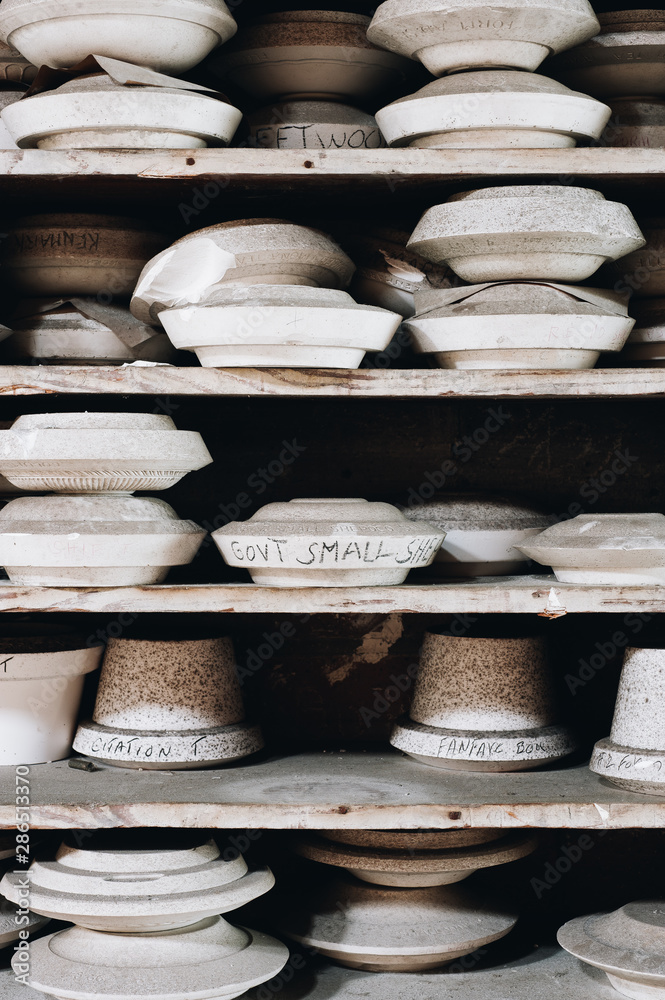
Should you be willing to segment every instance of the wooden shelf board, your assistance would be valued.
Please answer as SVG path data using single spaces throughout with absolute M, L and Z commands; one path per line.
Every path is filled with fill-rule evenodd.
M 134 827 L 320 829 L 397 829 L 481 827 L 516 828 L 533 827 L 608 829 L 665 827 L 665 798 L 624 792 L 589 771 L 587 765 L 546 771 L 491 774 L 446 771 L 418 763 L 388 747 L 385 751 L 309 752 L 241 763 L 225 769 L 159 772 L 107 767 L 91 772 L 71 768 L 66 761 L 31 766 L 30 771 L 31 826 L 46 829 Z M 9 828 L 15 824 L 15 767 L 0 767 L 0 827 Z
M 433 369 L 376 370 L 218 369 L 191 367 L 97 366 L 1 365 L 0 370 L 0 395 L 79 394 L 126 394 L 247 397 L 259 396 L 321 398 L 325 397 L 394 398 L 453 398 L 457 397 L 554 399 L 561 398 L 619 397 L 624 398 L 665 396 L 665 369 L 594 369 L 586 371 L 461 371 Z
M 567 183 L 572 176 L 596 182 L 641 184 L 665 176 L 665 150 L 605 148 L 523 150 L 449 150 L 403 149 L 304 151 L 230 148 L 226 149 L 94 151 L 0 150 L 0 188 L 5 193 L 27 193 L 26 185 L 38 183 L 41 192 L 91 194 L 104 188 L 113 195 L 129 185 L 137 196 L 167 190 L 200 213 L 212 201 L 231 192 L 269 194 L 293 190 L 320 190 L 353 182 L 357 194 L 369 191 L 391 194 L 416 185 L 436 191 L 444 183 L 493 180 L 497 177 L 547 179 Z M 217 189 L 202 190 L 205 183 L 216 183 Z M 196 200 L 196 187 L 201 193 Z
M 551 575 L 469 579 L 451 583 L 409 584 L 387 587 L 289 588 L 262 587 L 247 583 L 221 584 L 162 585 L 116 588 L 70 588 L 20 587 L 0 582 L 0 612 L 58 612 L 131 613 L 163 612 L 303 614 L 336 613 L 428 613 L 432 614 L 479 613 L 542 613 L 562 609 L 569 613 L 665 613 L 665 587 L 603 587 L 558 583 Z
M 559 1000 L 563 995 L 569 1000 L 617 1000 L 617 996 L 604 973 L 585 965 L 555 945 L 544 945 L 515 960 L 502 961 L 509 939 L 485 946 L 463 963 L 458 960 L 452 963 L 452 972 L 446 968 L 419 973 L 381 973 L 352 970 L 323 961 L 306 947 L 291 943 L 292 952 L 300 957 L 297 967 L 300 971 L 288 981 L 276 977 L 283 1000 L 445 1000 L 532 1000 Z M 16 982 L 12 969 L 1 969 L 0 974 L 0 1000 L 37 1000 L 39 994 Z M 249 1000 L 262 995 L 257 989 L 245 994 Z M 50 933 L 48 925 L 38 936 Z M 467 966 L 470 971 L 458 971 Z

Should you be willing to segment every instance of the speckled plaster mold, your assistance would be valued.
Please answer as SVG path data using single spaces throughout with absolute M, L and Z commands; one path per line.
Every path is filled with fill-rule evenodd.
M 580 140 L 598 140 L 610 117 L 610 108 L 596 100 L 540 75 L 512 70 L 483 70 L 458 74 L 431 82 L 415 93 L 397 100 L 377 111 L 377 121 L 389 145 L 434 148 L 572 148 Z
M 656 98 L 642 97 L 616 97 L 608 101 L 611 111 L 611 119 L 602 136 L 602 144 L 612 147 L 639 148 L 656 148 L 661 149 L 665 147 L 665 101 Z
M 537 842 L 532 835 L 520 833 L 503 836 L 485 844 L 438 848 L 427 847 L 427 834 L 421 839 L 416 831 L 410 834 L 409 848 L 388 848 L 348 842 L 341 844 L 314 834 L 296 835 L 288 844 L 294 852 L 313 861 L 345 869 L 362 881 L 385 886 L 411 888 L 444 885 L 462 881 L 480 869 L 504 864 L 525 856 L 534 850 Z
M 399 314 L 372 306 L 357 304 L 347 292 L 340 290 L 291 285 L 222 286 L 205 305 L 162 310 L 160 320 L 175 347 L 195 352 L 203 367 L 265 367 L 358 368 L 366 351 L 381 351 L 386 347 L 397 330 L 402 318 Z
M 332 877 L 327 874 L 319 879 L 310 878 L 280 897 L 280 912 L 275 914 L 276 926 L 290 938 L 345 966 L 370 971 L 420 971 L 438 967 L 504 936 L 513 928 L 517 918 L 511 907 L 466 887 L 444 886 L 410 889 L 380 887 L 361 882 L 346 874 L 339 873 Z
M 539 534 L 552 520 L 542 511 L 521 501 L 499 496 L 460 493 L 443 495 L 413 507 L 404 509 L 405 516 L 411 521 L 429 523 L 444 530 L 446 536 L 429 569 L 432 576 L 470 576 L 487 575 L 492 576 L 517 573 L 527 570 L 528 558 L 514 547 L 528 538 Z
M 384 147 L 386 143 L 373 116 L 348 105 L 336 102 L 306 100 L 273 103 L 246 116 L 250 144 L 262 148 L 326 150 L 331 149 L 374 149 Z
M 101 292 L 119 296 L 131 294 L 142 268 L 148 260 L 165 246 L 168 237 L 136 218 L 94 214 L 56 214 L 51 213 L 21 217 L 12 224 L 3 246 L 2 263 L 7 270 L 13 289 L 25 296 L 96 295 Z
M 157 323 L 161 310 L 205 303 L 224 285 L 302 285 L 342 288 L 349 284 L 354 271 L 354 264 L 329 236 L 317 230 L 276 219 L 257 218 L 221 223 L 189 234 L 149 261 L 141 273 L 131 303 L 131 312 L 144 323 Z
M 12 484 L 25 490 L 54 491 L 71 494 L 132 492 L 136 490 L 163 490 L 180 481 L 187 473 L 204 467 L 213 461 L 199 432 L 178 430 L 170 417 L 158 414 L 140 413 L 84 412 L 20 415 L 9 430 L 0 430 L 0 471 Z
M 590 763 L 590 769 L 622 788 L 636 792 L 663 795 L 665 791 L 665 721 L 663 717 L 663 705 L 665 701 L 665 649 L 627 648 L 625 655 L 610 736 L 596 743 Z
M 193 559 L 207 533 L 192 521 L 180 520 L 174 510 L 161 499 L 124 496 L 66 496 L 20 497 L 11 501 L 0 512 L 0 565 L 4 566 L 11 582 L 20 586 L 102 586 L 138 586 L 162 582 L 171 566 L 188 564 Z
M 552 60 L 551 72 L 571 86 L 578 87 L 587 93 L 603 97 L 621 97 L 665 94 L 665 15 L 662 9 L 638 9 L 634 10 L 616 10 L 599 14 L 600 32 L 587 42 Z
M 416 291 L 415 296 L 416 314 L 406 323 L 417 353 L 432 353 L 438 365 L 444 368 L 469 370 L 582 369 L 594 367 L 602 352 L 618 352 L 623 348 L 635 321 L 629 316 L 625 298 L 608 290 L 549 283 L 524 281 L 479 284 L 450 289 Z
M 652 216 L 644 221 L 643 233 L 646 241 L 646 246 L 607 266 L 607 278 L 626 295 L 637 298 L 665 296 L 665 217 Z
M 56 919 L 69 920 L 82 927 L 103 931 L 118 931 L 124 934 L 163 931 L 195 923 L 204 918 L 233 910 L 268 891 L 275 883 L 269 867 L 249 871 L 241 854 L 230 860 L 223 860 L 215 841 L 198 838 L 189 845 L 180 844 L 172 849 L 126 849 L 110 846 L 103 835 L 92 841 L 90 847 L 78 848 L 68 839 L 61 845 L 53 861 L 34 861 L 30 867 L 30 904 L 37 913 Z M 0 891 L 17 903 L 23 872 L 7 872 L 0 883 Z
M 474 0 L 387 0 L 376 9 L 367 37 L 376 44 L 422 62 L 436 77 L 451 71 L 473 68 L 510 67 L 534 71 L 551 52 L 559 52 L 591 38 L 599 29 L 599 23 L 588 0 L 498 0 L 489 8 Z
M 19 914 L 16 906 L 0 895 L 0 948 L 4 948 L 19 940 L 21 932 L 27 931 L 30 936 L 47 924 L 48 920 L 33 913 Z
M 4 0 L 0 16 L 0 31 L 5 39 L 34 64 L 66 68 L 73 67 L 92 53 L 119 59 L 167 73 L 182 73 L 196 65 L 214 48 L 231 37 L 238 27 L 223 0 L 166 0 L 144 0 L 140 7 L 130 0 L 86 0 L 82 3 L 75 0 Z
M 111 639 L 107 646 L 92 720 L 79 726 L 74 743 L 75 751 L 117 766 L 165 770 L 213 766 L 239 759 L 257 751 L 264 745 L 259 726 L 246 723 L 231 641 L 225 638 L 163 641 Z
M 665 367 L 665 298 L 635 300 L 631 302 L 631 313 L 635 316 L 636 324 L 621 353 L 615 360 L 615 365 L 623 366 Z
M 233 926 L 220 916 L 211 916 L 189 926 L 168 931 L 143 933 L 139 935 L 109 933 L 76 926 L 45 937 L 31 944 L 29 985 L 39 992 L 68 1000 L 189 1000 L 194 996 L 199 1000 L 231 1000 L 244 994 L 249 989 L 275 977 L 284 966 L 289 956 L 288 948 L 274 937 L 246 928 Z
M 665 993 L 665 903 L 659 899 L 651 900 L 647 899 L 629 903 L 612 912 L 579 917 L 568 922 L 559 929 L 558 940 L 562 947 L 582 961 L 604 971 L 616 992 L 634 1000 L 654 1000 Z
M 0 637 L 0 766 L 30 765 L 65 758 L 70 752 L 86 673 L 96 670 L 101 660 L 102 646 L 87 646 L 84 639 L 76 635 L 42 636 Z
M 101 305 L 94 301 L 75 297 L 68 299 L 32 299 L 20 301 L 10 320 L 13 334 L 3 350 L 16 362 L 25 363 L 26 358 L 42 364 L 93 365 L 105 365 L 131 363 L 137 360 L 157 362 L 174 362 L 175 350 L 165 334 L 133 317 L 127 307 L 114 304 Z
M 473 771 L 520 771 L 551 763 L 571 753 L 578 745 L 568 727 L 559 723 L 547 646 L 543 639 L 529 638 L 512 639 L 456 637 L 426 633 L 422 647 L 419 670 L 409 717 L 396 722 L 390 741 L 393 746 L 423 763 L 446 769 Z
M 606 200 L 600 192 L 591 189 L 564 185 L 513 185 L 472 190 L 453 195 L 446 203 L 433 206 L 425 212 L 409 240 L 409 247 L 437 263 L 446 263 L 462 280 L 473 283 L 521 279 L 575 282 L 591 277 L 604 262 L 623 257 L 645 245 L 645 241 L 629 209 L 623 204 Z
M 211 534 L 228 565 L 248 569 L 255 583 L 279 587 L 316 587 L 396 585 L 404 581 L 410 569 L 430 565 L 445 533 L 440 529 L 423 523 L 415 527 L 392 505 L 355 498 L 341 499 L 310 498 L 266 505 L 245 522 L 231 522 Z
M 370 43 L 366 34 L 371 19 L 361 14 L 339 11 L 297 10 L 266 14 L 241 29 L 233 43 L 224 47 L 209 60 L 210 71 L 243 91 L 256 101 L 295 100 L 308 99 L 368 104 L 378 101 L 385 92 L 393 93 L 403 89 L 411 70 L 408 60 Z
M 401 851 L 424 850 L 445 851 L 452 848 L 465 848 L 498 840 L 505 832 L 497 828 L 479 828 L 473 829 L 422 830 L 413 831 L 389 830 L 325 830 L 320 833 L 329 841 L 363 847 Z
M 665 584 L 665 515 L 658 513 L 635 514 L 584 514 L 552 526 L 526 544 L 518 546 L 525 555 L 544 565 L 552 567 L 557 579 L 563 582 L 608 586 Z

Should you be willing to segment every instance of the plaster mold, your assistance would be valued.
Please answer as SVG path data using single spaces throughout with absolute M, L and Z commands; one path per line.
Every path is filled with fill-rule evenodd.
M 652 216 L 645 220 L 644 233 L 646 245 L 617 262 L 607 267 L 609 281 L 626 295 L 637 298 L 665 297 L 665 218 Z
M 23 95 L 22 90 L 0 90 L 0 113 L 21 99 Z M 2 118 L 0 116 L 0 149 L 18 149 L 17 144 Z
M 341 103 L 309 100 L 271 104 L 248 115 L 247 120 L 251 145 L 264 148 L 325 150 L 341 148 L 356 149 L 376 149 L 386 145 L 375 118 L 365 112 Z
M 518 279 L 575 282 L 591 277 L 604 262 L 622 257 L 644 246 L 645 241 L 629 209 L 624 204 L 606 201 L 602 194 L 592 189 L 559 185 L 526 185 L 483 188 L 453 195 L 446 203 L 434 206 L 425 212 L 410 239 L 408 246 L 436 263 L 447 263 L 462 280 L 473 283 Z
M 417 832 L 410 835 L 409 848 L 387 848 L 359 844 L 339 843 L 314 835 L 298 835 L 290 844 L 294 852 L 311 860 L 332 866 L 344 868 L 362 881 L 383 886 L 410 888 L 445 885 L 461 881 L 483 868 L 501 865 L 525 856 L 536 848 L 536 838 L 527 834 L 508 835 L 486 844 L 439 849 L 427 847 L 427 833 L 421 842 Z
M 234 286 L 223 287 L 204 305 L 161 311 L 160 319 L 175 347 L 195 352 L 204 367 L 267 367 L 358 368 L 367 350 L 379 351 L 385 348 L 400 325 L 402 316 L 380 308 L 356 304 L 349 294 L 340 290 L 291 285 L 255 285 L 248 287 Z
M 55 89 L 35 94 L 5 108 L 2 113 L 2 121 L 18 147 L 46 149 L 190 149 L 229 145 L 242 118 L 241 112 L 223 99 L 204 89 L 185 89 L 186 83 L 173 79 L 171 86 L 123 85 L 106 72 L 72 79 Z
M 617 10 L 599 14 L 600 32 L 589 41 L 552 61 L 551 71 L 571 86 L 578 87 L 587 93 L 603 97 L 658 96 L 665 94 L 665 14 L 662 9 L 638 9 L 634 10 Z
M 0 88 L 17 86 L 26 87 L 36 78 L 38 70 L 37 66 L 33 65 L 14 48 L 7 43 L 4 39 L 0 39 Z
M 665 147 L 665 101 L 646 97 L 615 97 L 608 102 L 612 113 L 611 119 L 602 137 L 602 144 L 612 147 L 643 148 L 656 148 L 661 149 Z
M 157 362 L 172 362 L 176 351 L 165 334 L 133 317 L 127 307 L 113 304 L 103 305 L 91 299 L 73 297 L 68 299 L 33 299 L 20 302 L 11 319 L 12 334 L 6 350 L 17 360 L 28 358 L 43 364 L 117 365 L 141 360 Z
M 6 40 L 34 64 L 69 69 L 93 52 L 164 72 L 178 74 L 192 68 L 214 48 L 231 37 L 238 28 L 223 0 L 169 0 L 165 3 L 148 0 L 139 7 L 130 0 L 84 0 L 83 4 L 70 0 L 4 0 L 0 16 L 0 31 Z
M 559 723 L 555 694 L 547 646 L 541 638 L 508 639 L 457 637 L 426 633 L 409 717 L 396 722 L 390 740 L 391 744 L 420 762 L 445 769 L 488 772 L 526 770 L 555 762 L 573 751 L 577 744 L 568 727 Z
M 655 298 L 631 302 L 631 310 L 636 318 L 636 324 L 621 354 L 616 360 L 617 365 L 656 367 L 665 367 L 665 298 Z
M 414 522 L 431 524 L 445 531 L 445 538 L 428 572 L 439 577 L 460 576 L 466 577 L 507 575 L 523 572 L 527 569 L 528 558 L 515 546 L 540 533 L 551 523 L 551 519 L 541 510 L 510 498 L 480 494 L 448 494 L 404 510 L 405 517 Z
M 662 715 L 662 706 L 665 695 L 665 649 L 628 648 L 625 654 L 610 737 L 596 742 L 590 764 L 591 770 L 624 789 L 642 793 L 662 795 L 665 789 L 665 774 L 661 774 L 665 760 L 665 725 Z
M 515 924 L 517 916 L 510 907 L 492 900 L 465 887 L 439 886 L 406 890 L 369 885 L 340 873 L 333 878 L 327 877 L 304 884 L 281 900 L 283 907 L 275 919 L 281 931 L 299 943 L 316 949 L 325 957 L 350 967 L 363 970 L 396 972 L 419 971 L 436 968 L 506 935 Z
M 0 637 L 0 766 L 30 765 L 61 759 L 70 754 L 85 676 L 98 668 L 102 655 L 102 646 L 87 646 L 84 640 L 75 636 L 29 636 Z
M 37 913 L 59 920 L 70 920 L 80 927 L 100 931 L 120 931 L 126 941 L 128 934 L 168 931 L 235 909 L 268 891 L 275 883 L 269 867 L 250 871 L 241 854 L 230 861 L 223 860 L 215 841 L 198 839 L 187 844 L 185 840 L 172 849 L 114 849 L 102 834 L 87 848 L 77 848 L 68 840 L 61 845 L 53 861 L 34 861 L 30 867 L 30 903 Z M 12 902 L 18 902 L 22 872 L 7 872 L 0 883 L 1 890 Z
M 591 6 L 586 0 L 500 0 L 489 8 L 475 0 L 387 0 L 377 8 L 367 34 L 371 41 L 390 50 L 421 61 L 433 75 L 465 69 L 509 67 L 534 71 L 547 55 L 578 45 L 597 33 L 599 24 Z
M 18 908 L 0 895 L 0 948 L 4 948 L 20 939 L 21 932 L 27 931 L 30 936 L 47 924 L 48 920 L 38 916 L 32 912 L 18 914 Z
M 256 218 L 217 224 L 183 237 L 148 262 L 141 273 L 131 303 L 131 312 L 144 323 L 157 323 L 161 310 L 208 303 L 222 285 L 302 285 L 344 288 L 349 284 L 354 271 L 354 264 L 329 236 L 317 230 L 280 220 Z
M 571 148 L 580 140 L 599 139 L 610 116 L 610 108 L 583 94 L 573 92 L 563 85 L 540 75 L 513 70 L 483 70 L 458 74 L 431 82 L 414 94 L 401 98 L 377 112 L 377 121 L 389 145 L 437 148 Z
M 266 505 L 245 522 L 231 522 L 211 534 L 228 565 L 248 569 L 255 584 L 279 587 L 316 587 L 397 585 L 404 581 L 410 569 L 430 564 L 444 536 L 443 530 L 425 524 L 414 526 L 392 505 L 355 498 L 343 499 L 310 498 Z
M 416 292 L 415 299 L 416 314 L 406 322 L 415 350 L 420 353 L 431 353 L 440 367 L 455 369 L 547 369 L 586 369 L 594 367 L 602 352 L 618 352 L 623 348 L 635 322 L 629 317 L 625 299 L 607 290 L 548 283 L 507 282 L 478 284 L 459 288 Z
M 635 514 L 584 514 L 552 526 L 529 542 L 518 546 L 527 556 L 544 565 L 552 566 L 558 581 L 599 586 L 645 586 L 665 584 L 665 515 L 658 513 Z
M 386 91 L 398 92 L 408 79 L 411 69 L 407 60 L 371 43 L 365 35 L 371 19 L 363 15 L 341 11 L 297 10 L 264 15 L 242 29 L 233 43 L 214 55 L 209 62 L 211 72 L 239 88 L 257 101 L 292 100 L 306 99 L 366 104 L 378 101 Z
M 117 766 L 159 770 L 186 769 L 219 765 L 245 757 L 264 746 L 259 727 L 246 722 L 231 640 L 224 638 L 172 641 L 111 639 L 106 648 L 92 721 L 82 722 L 76 734 L 74 749 L 78 752 Z
M 356 301 L 385 308 L 406 317 L 413 315 L 415 293 L 424 288 L 446 288 L 451 287 L 453 275 L 449 268 L 434 264 L 407 247 L 409 232 L 387 227 L 373 227 L 367 230 L 357 225 L 350 225 L 336 230 L 336 235 L 357 266 L 350 290 Z
M 143 413 L 74 412 L 20 415 L 9 430 L 0 430 L 0 472 L 15 486 L 27 490 L 73 493 L 111 493 L 166 489 L 178 482 L 189 472 L 203 468 L 213 461 L 198 431 L 179 431 L 171 418 L 166 415 Z
M 19 586 L 92 587 L 139 586 L 163 582 L 171 566 L 188 564 L 193 559 L 207 532 L 191 521 L 181 520 L 169 505 L 158 499 L 103 495 L 99 496 L 66 496 L 20 497 L 11 501 L 0 512 L 0 565 L 4 566 L 11 582 Z
M 656 899 L 631 902 L 612 912 L 579 917 L 568 922 L 559 929 L 557 937 L 562 947 L 585 963 L 605 972 L 611 984 L 618 993 L 634 1000 L 653 1000 L 665 992 L 665 902 Z
M 7 270 L 14 289 L 25 296 L 96 295 L 100 292 L 114 296 L 130 295 L 145 262 L 165 246 L 166 237 L 135 218 L 106 215 L 76 214 L 67 213 L 26 216 L 17 220 L 10 229 L 3 256 L 3 265 Z

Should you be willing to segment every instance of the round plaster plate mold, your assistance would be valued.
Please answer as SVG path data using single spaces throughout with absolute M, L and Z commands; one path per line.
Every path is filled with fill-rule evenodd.
M 606 201 L 602 194 L 592 189 L 559 185 L 524 185 L 478 189 L 454 195 L 444 204 L 436 205 L 425 212 L 410 239 L 408 246 L 437 263 L 447 263 L 462 280 L 473 283 L 519 279 L 576 282 L 591 277 L 604 262 L 622 257 L 644 246 L 645 241 L 629 209 L 623 204 Z
M 548 54 L 564 50 L 589 39 L 600 29 L 590 3 L 583 0 L 500 0 L 489 7 L 474 0 L 387 0 L 377 8 L 367 34 L 372 42 L 413 59 L 419 59 L 433 75 L 465 69 L 509 67 L 534 71 Z
M 166 489 L 178 482 L 189 472 L 203 468 L 213 461 L 199 432 L 178 430 L 170 416 L 141 413 L 75 412 L 20 415 L 9 430 L 0 431 L 0 472 L 15 486 L 27 490 L 73 493 L 111 493 Z
M 602 352 L 619 352 L 624 346 L 634 324 L 623 297 L 606 290 L 547 283 L 508 282 L 473 285 L 452 289 L 415 292 L 416 313 L 407 323 L 416 352 L 433 354 L 438 365 L 444 368 L 468 370 L 524 370 L 589 369 L 596 364 Z
M 616 360 L 617 365 L 660 367 L 665 367 L 665 298 L 635 300 L 631 305 L 631 309 L 636 319 L 636 324 L 622 352 Z
M 267 868 L 249 871 L 241 854 L 230 861 L 223 860 L 214 841 L 195 843 L 170 850 L 130 849 L 107 849 L 102 839 L 102 848 L 79 849 L 65 842 L 58 850 L 55 861 L 34 861 L 30 868 L 30 902 L 36 912 L 54 919 L 69 920 L 82 927 L 100 931 L 118 931 L 124 934 L 166 931 L 235 909 L 268 891 L 275 884 L 272 872 Z M 19 903 L 22 873 L 9 872 L 2 878 L 1 890 L 12 902 Z
M 416 507 L 404 509 L 404 513 L 411 521 L 428 523 L 445 530 L 445 538 L 429 570 L 432 576 L 495 576 L 524 572 L 529 559 L 515 547 L 527 539 L 540 533 L 551 523 L 551 519 L 542 511 L 519 501 L 505 497 L 479 494 L 449 494 L 427 501 Z
M 611 119 L 602 137 L 602 144 L 612 147 L 639 148 L 654 148 L 661 149 L 665 147 L 665 101 L 655 98 L 633 97 L 617 97 L 610 100 Z
M 559 929 L 557 937 L 562 947 L 582 961 L 604 971 L 615 990 L 632 1000 L 651 1000 L 662 995 L 665 988 L 665 903 L 661 900 L 642 900 L 629 903 L 612 912 L 579 917 L 568 922 Z
M 552 526 L 526 544 L 518 546 L 523 553 L 543 565 L 552 566 L 558 581 L 601 586 L 645 586 L 665 584 L 665 515 L 657 513 L 626 514 L 584 514 Z M 621 465 L 621 457 L 615 461 Z
M 158 314 L 164 309 L 206 304 L 223 285 L 302 285 L 342 288 L 348 286 L 354 271 L 354 264 L 329 236 L 317 230 L 280 220 L 256 218 L 217 224 L 183 237 L 147 263 L 140 276 L 131 303 L 131 312 L 144 323 L 159 323 Z
M 431 82 L 414 94 L 401 98 L 377 112 L 377 121 L 389 146 L 413 146 L 433 148 L 571 148 L 580 140 L 599 139 L 611 113 L 607 106 L 543 76 L 512 70 L 485 70 L 458 74 Z
M 340 11 L 298 10 L 267 14 L 241 30 L 232 44 L 224 47 L 209 60 L 210 71 L 243 91 L 257 101 L 292 100 L 307 99 L 367 104 L 379 101 L 386 92 L 397 92 L 404 87 L 411 73 L 411 67 L 406 59 L 370 42 L 365 34 L 371 20 L 364 15 Z
M 429 565 L 441 543 L 445 532 L 430 525 L 413 526 L 395 507 L 386 503 L 376 503 L 357 498 L 342 499 L 308 498 L 266 505 L 245 522 L 231 522 L 211 534 L 228 565 L 248 569 L 255 584 L 279 587 L 317 587 L 398 585 L 404 581 L 410 569 Z
M 618 10 L 599 14 L 600 33 L 582 45 L 552 60 L 550 71 L 571 86 L 578 87 L 586 93 L 604 97 L 655 96 L 665 95 L 665 15 L 662 9 L 639 9 L 635 10 Z
M 290 843 L 296 853 L 316 862 L 344 868 L 362 881 L 383 886 L 410 888 L 445 885 L 462 881 L 480 869 L 504 864 L 528 855 L 536 848 L 536 839 L 531 835 L 519 834 L 515 836 L 510 835 L 486 845 L 442 849 L 391 849 L 336 843 L 314 835 L 301 835 Z
M 115 296 L 130 295 L 146 261 L 163 248 L 167 237 L 134 218 L 105 215 L 75 214 L 45 214 L 24 217 L 13 223 L 5 244 L 3 266 L 7 268 L 13 287 L 25 296 L 94 295 L 111 292 Z
M 356 304 L 348 293 L 340 290 L 313 288 L 306 286 L 263 285 L 247 287 L 230 286 L 220 289 L 207 305 L 161 311 L 160 320 L 175 347 L 195 352 L 204 367 L 267 367 L 358 368 L 367 350 L 380 351 L 387 346 L 402 321 L 399 314 L 375 307 Z
M 660 709 L 665 692 L 665 650 L 656 648 L 627 648 L 625 655 L 615 708 L 610 737 L 596 742 L 590 764 L 590 769 L 620 787 L 637 792 L 662 795 L 665 791 L 665 730 Z
M 190 69 L 202 60 L 213 48 L 232 37 L 238 27 L 223 0 L 168 0 L 164 2 L 148 0 L 139 7 L 130 0 L 86 0 L 83 4 L 70 0 L 4 0 L 0 18 L 0 31 L 6 40 L 37 66 L 45 65 L 57 68 L 71 68 L 93 53 L 176 75 Z
M 610 281 L 636 298 L 665 297 L 665 218 L 650 217 L 644 228 L 645 246 L 621 260 L 608 266 L 607 270 Z
M 146 769 L 185 769 L 220 765 L 248 756 L 264 746 L 260 728 L 245 721 L 243 706 L 232 644 L 227 637 L 207 639 L 166 641 L 111 639 L 106 648 L 92 721 L 85 721 L 79 726 L 74 743 L 75 750 L 108 764 Z
M 186 927 L 149 934 L 108 933 L 75 926 L 31 942 L 29 985 L 40 992 L 65 1000 L 143 1000 L 158 997 L 162 1000 L 231 1000 L 277 975 L 286 963 L 289 953 L 285 945 L 263 933 L 232 925 L 220 916 L 212 916 Z
M 409 717 L 395 724 L 390 740 L 392 745 L 423 763 L 449 770 L 496 772 L 532 769 L 561 759 L 576 749 L 577 742 L 568 727 L 560 724 L 547 646 L 542 639 L 532 638 L 511 639 L 456 637 L 426 633 L 424 638 L 419 670 Z
M 392 972 L 421 971 L 436 968 L 506 935 L 516 923 L 517 915 L 509 908 L 465 887 L 441 886 L 411 889 L 389 888 L 370 885 L 341 873 L 332 878 L 316 880 L 281 900 L 283 908 L 278 917 L 280 930 L 290 938 L 308 947 L 316 948 L 323 956 L 355 969 Z
M 335 102 L 305 100 L 273 104 L 247 115 L 251 144 L 262 148 L 327 150 L 332 149 L 374 149 L 384 147 L 386 143 L 373 116 L 350 106 Z
M 106 74 L 73 79 L 52 91 L 36 94 L 4 109 L 2 119 L 19 148 L 60 149 L 77 149 L 182 148 L 187 149 L 229 145 L 242 118 L 242 113 L 230 104 L 209 94 L 172 87 L 126 86 L 117 83 Z
M 68 496 L 18 497 L 0 510 L 0 565 L 4 566 L 11 582 L 19 586 L 86 587 L 139 586 L 163 582 L 171 566 L 188 564 L 192 561 L 207 532 L 191 521 L 181 520 L 169 505 L 159 499 L 101 495 L 97 496 Z
M 30 765 L 62 759 L 70 754 L 85 676 L 98 668 L 102 655 L 102 646 L 87 646 L 84 639 L 75 635 L 0 637 L 0 766 Z M 32 708 L 36 704 L 43 706 L 37 714 Z
M 26 931 L 31 935 L 40 929 L 48 923 L 48 919 L 39 916 L 32 912 L 25 913 L 20 915 L 16 906 L 0 895 L 0 948 L 3 948 L 19 940 L 22 931 Z M 11 854 L 15 854 L 15 846 Z
M 413 831 L 385 830 L 325 830 L 320 833 L 328 841 L 362 847 L 403 851 L 421 851 L 426 850 L 445 851 L 451 848 L 469 847 L 487 843 L 500 839 L 506 832 L 496 828 L 474 829 L 421 830 Z
M 69 301 L 54 299 L 33 299 L 21 301 L 11 320 L 13 333 L 6 349 L 17 363 L 26 358 L 45 364 L 116 365 L 142 360 L 156 362 L 172 362 L 176 351 L 165 334 L 135 319 L 126 307 L 113 304 L 99 306 L 84 299 Z

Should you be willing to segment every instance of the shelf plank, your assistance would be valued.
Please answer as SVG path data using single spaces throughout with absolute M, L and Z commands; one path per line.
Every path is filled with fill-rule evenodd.
M 28 185 L 39 184 L 39 192 L 67 195 L 76 189 L 80 195 L 119 191 L 116 181 L 139 196 L 161 190 L 183 197 L 183 204 L 192 206 L 195 215 L 222 194 L 248 192 L 264 195 L 292 191 L 321 190 L 353 182 L 356 192 L 384 192 L 388 194 L 417 186 L 440 191 L 443 183 L 477 180 L 484 182 L 498 177 L 548 179 L 566 183 L 572 177 L 582 177 L 595 182 L 626 182 L 640 184 L 665 176 L 665 149 L 597 148 L 525 150 L 455 149 L 301 150 L 231 149 L 85 151 L 0 150 L 0 189 L 5 193 L 27 193 Z M 211 184 L 206 192 L 201 185 Z
M 0 583 L 0 612 L 89 612 L 110 614 L 160 612 L 303 614 L 336 613 L 424 613 L 437 614 L 476 613 L 626 613 L 630 612 L 665 613 L 665 587 L 603 587 L 558 583 L 553 576 L 488 577 L 437 584 L 411 584 L 381 587 L 298 588 L 273 588 L 241 583 L 235 584 L 164 585 L 116 588 L 70 588 L 20 587 L 7 583 Z
M 30 767 L 31 826 L 46 829 L 135 827 L 317 829 L 396 829 L 480 827 L 517 828 L 534 827 L 608 829 L 665 827 L 665 798 L 622 791 L 590 772 L 586 765 L 556 770 L 505 774 L 449 771 L 422 765 L 389 748 L 385 751 L 310 752 L 252 761 L 225 769 L 159 772 L 107 767 L 91 772 L 70 768 L 65 760 Z M 15 768 L 0 767 L 0 827 L 11 828 L 15 822 Z
M 325 397 L 394 398 L 454 398 L 458 397 L 551 399 L 560 398 L 628 398 L 665 396 L 665 369 L 594 369 L 586 371 L 459 371 L 435 369 L 388 370 L 220 369 L 189 367 L 97 366 L 1 365 L 0 370 L 0 395 L 79 394 L 85 393 L 247 397 L 258 396 L 321 398 Z
M 324 962 L 306 947 L 291 943 L 292 952 L 300 956 L 299 972 L 289 980 L 276 977 L 283 1000 L 443 1000 L 506 1000 L 559 1000 L 563 995 L 569 1000 L 617 1000 L 618 995 L 604 973 L 585 965 L 558 947 L 547 944 L 511 962 L 501 961 L 508 939 L 486 946 L 466 959 L 454 961 L 451 967 L 419 973 L 382 973 L 357 971 Z M 0 1000 L 35 1000 L 43 994 L 17 983 L 12 969 L 1 969 L 0 974 Z M 247 1000 L 264 995 L 258 988 L 247 992 Z M 47 926 L 38 936 L 51 932 Z

